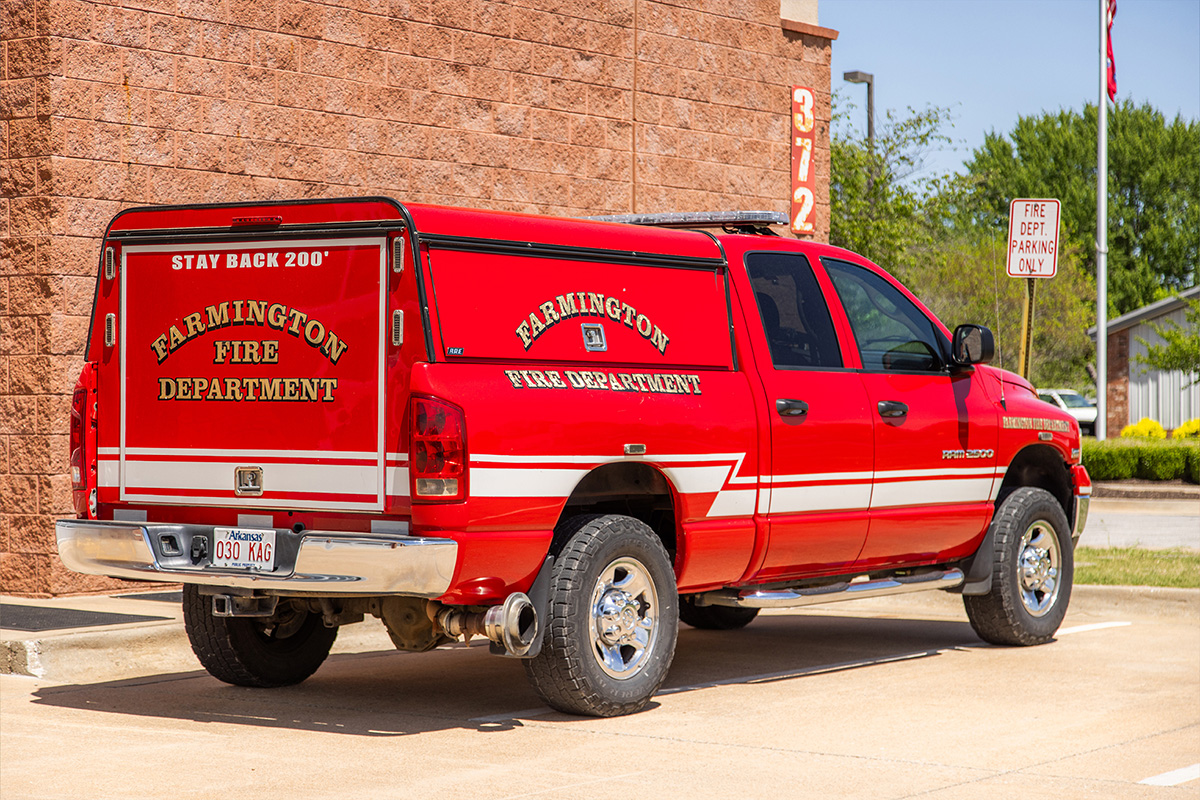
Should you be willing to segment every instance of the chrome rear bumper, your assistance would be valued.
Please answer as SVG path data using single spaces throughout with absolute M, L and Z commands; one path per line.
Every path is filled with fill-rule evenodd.
M 74 571 L 120 578 L 326 594 L 392 594 L 435 598 L 445 593 L 453 577 L 457 559 L 457 542 L 449 539 L 415 537 L 396 534 L 356 533 L 310 530 L 295 533 L 287 529 L 277 529 L 276 568 L 268 573 L 213 568 L 210 556 L 194 557 L 192 548 L 195 540 L 213 541 L 213 526 L 107 521 L 59 520 L 55 529 L 62 563 Z M 178 552 L 171 555 L 163 551 L 163 537 L 174 537 Z

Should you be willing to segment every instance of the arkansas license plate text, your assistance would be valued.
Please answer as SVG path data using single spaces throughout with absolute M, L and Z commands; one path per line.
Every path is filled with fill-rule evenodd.
M 272 530 L 233 528 L 215 528 L 214 535 L 213 565 L 217 567 L 270 571 L 274 569 L 275 559 L 275 542 L 276 532 Z

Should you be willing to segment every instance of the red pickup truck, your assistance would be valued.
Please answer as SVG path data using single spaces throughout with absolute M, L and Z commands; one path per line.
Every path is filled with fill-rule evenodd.
M 495 653 L 524 659 L 532 686 L 547 703 L 566 712 L 611 716 L 641 709 L 663 682 L 672 660 L 679 621 L 701 628 L 739 629 L 760 610 L 923 589 L 961 592 L 974 630 L 988 642 L 1026 645 L 1050 641 L 1063 618 L 1071 591 L 1073 546 L 1085 523 L 1090 490 L 1075 420 L 1041 401 L 1025 380 L 991 366 L 992 334 L 972 324 L 951 332 L 883 269 L 843 249 L 771 235 L 777 214 L 741 212 L 580 220 L 407 204 L 384 198 L 130 209 L 114 218 L 104 238 L 86 360 L 72 403 L 71 466 L 77 518 L 57 522 L 58 549 L 65 565 L 80 572 L 183 584 L 186 629 L 200 662 L 218 679 L 242 686 L 281 686 L 308 678 L 325 659 L 340 626 L 379 616 L 399 649 L 423 651 L 450 640 L 486 636 Z

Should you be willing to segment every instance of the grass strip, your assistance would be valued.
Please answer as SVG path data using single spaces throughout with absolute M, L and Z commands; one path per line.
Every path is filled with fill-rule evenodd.
M 1156 550 L 1134 547 L 1118 547 L 1108 548 L 1078 547 L 1075 552 L 1075 569 L 1074 580 L 1076 584 L 1142 586 L 1186 588 L 1200 588 L 1200 552 L 1181 548 Z

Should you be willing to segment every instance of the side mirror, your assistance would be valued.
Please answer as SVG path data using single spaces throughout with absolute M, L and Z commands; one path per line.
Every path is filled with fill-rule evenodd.
M 993 333 L 987 328 L 982 326 L 970 324 L 965 324 L 957 327 L 954 332 L 951 357 L 954 364 L 960 366 L 966 366 L 989 363 L 993 359 L 995 350 Z

